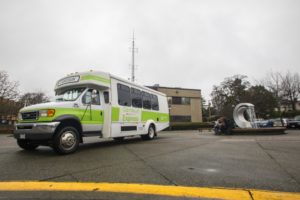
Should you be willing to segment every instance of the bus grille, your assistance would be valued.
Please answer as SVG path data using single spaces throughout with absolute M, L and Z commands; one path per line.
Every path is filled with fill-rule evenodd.
M 32 111 L 34 112 L 27 112 L 21 113 L 22 117 L 22 120 L 34 120 L 38 119 L 38 112 L 36 111 Z

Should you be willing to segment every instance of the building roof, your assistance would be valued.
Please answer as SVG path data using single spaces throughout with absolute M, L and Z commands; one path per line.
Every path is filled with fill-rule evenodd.
M 155 85 L 153 86 L 145 86 L 153 89 L 163 88 L 161 89 L 169 89 L 184 90 L 188 90 L 197 91 L 201 91 L 201 89 L 196 89 L 188 88 L 174 87 L 170 87 L 160 86 Z

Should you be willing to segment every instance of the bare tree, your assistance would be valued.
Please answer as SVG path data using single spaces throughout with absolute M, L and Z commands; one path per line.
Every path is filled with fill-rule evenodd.
M 281 77 L 282 81 L 282 87 L 283 95 L 288 101 L 291 105 L 292 106 L 292 110 L 295 111 L 296 109 L 296 104 L 300 95 L 300 78 L 298 73 L 291 74 L 290 72 L 287 72 L 287 74 Z
M 292 109 L 292 110 L 296 110 L 296 104 L 300 95 L 300 85 L 299 87 L 300 81 L 299 74 L 297 73 L 291 74 L 293 73 L 288 72 L 284 74 L 277 72 L 269 72 L 267 79 L 266 77 L 264 82 L 263 80 L 263 85 L 270 91 L 271 91 L 276 99 L 277 103 L 277 107 L 279 111 L 281 106 L 281 105 L 284 101 L 291 105 Z
M 271 71 L 265 79 L 266 80 L 262 81 L 263 85 L 271 92 L 272 92 L 276 100 L 277 104 L 276 108 L 280 111 L 281 102 L 283 98 L 282 78 L 282 75 L 278 72 L 273 72 Z
M 35 92 L 33 93 L 25 93 L 25 94 L 21 96 L 19 101 L 23 106 L 27 106 L 35 104 L 49 102 L 49 97 L 43 92 Z
M 11 81 L 9 80 L 9 76 L 7 72 L 5 71 L 0 71 L 0 100 L 10 99 L 11 100 L 16 99 L 18 96 L 18 89 L 19 83 L 16 81 Z

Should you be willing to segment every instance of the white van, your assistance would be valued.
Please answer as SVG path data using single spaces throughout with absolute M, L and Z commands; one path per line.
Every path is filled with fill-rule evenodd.
M 90 71 L 88 72 L 71 74 L 59 80 L 55 85 L 56 102 L 38 104 L 22 108 L 19 113 L 18 122 L 15 126 L 14 136 L 17 140 L 18 145 L 25 150 L 32 150 L 36 148 L 40 145 L 49 145 L 57 152 L 61 154 L 66 154 L 71 153 L 77 150 L 79 143 L 83 141 L 82 137 L 91 136 L 99 136 L 102 138 L 112 138 L 116 140 L 122 140 L 127 136 L 139 135 L 144 139 L 150 140 L 156 136 L 158 131 L 161 131 L 169 126 L 169 112 L 166 95 L 157 91 L 136 84 L 117 77 L 108 73 Z

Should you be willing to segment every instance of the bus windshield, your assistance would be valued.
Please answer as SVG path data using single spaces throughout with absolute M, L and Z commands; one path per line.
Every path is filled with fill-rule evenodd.
M 73 89 L 69 89 L 56 94 L 56 101 L 75 101 L 82 93 L 85 89 L 86 88 L 71 88 Z

